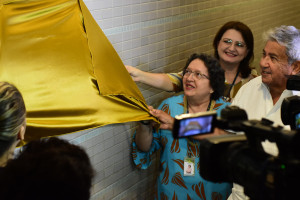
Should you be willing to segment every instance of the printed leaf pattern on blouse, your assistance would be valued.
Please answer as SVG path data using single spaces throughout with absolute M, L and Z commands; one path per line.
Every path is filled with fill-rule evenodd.
M 222 200 L 222 195 L 220 193 L 216 192 L 212 192 L 211 196 L 212 200 Z
M 140 169 L 142 168 L 142 165 L 141 164 L 137 164 L 136 167 Z
M 142 165 L 147 163 L 147 159 L 146 158 L 142 158 L 141 160 L 140 158 L 140 161 Z
M 171 180 L 172 183 L 181 187 L 184 187 L 186 190 L 187 188 L 180 173 L 181 172 L 177 172 L 172 178 L 172 182 Z
M 164 165 L 166 161 L 164 161 L 160 163 L 159 170 L 160 173 L 163 172 L 163 165 Z
M 183 102 L 181 103 L 177 103 L 177 104 L 182 106 L 183 107 L 184 107 L 184 103 Z
M 163 111 L 170 115 L 170 111 L 169 106 L 168 104 L 164 104 L 161 109 Z
M 195 157 L 199 157 L 200 156 L 199 147 L 198 143 L 193 144 L 195 145 L 191 145 L 187 144 L 188 149 L 188 153 L 191 153 L 191 156 Z
M 178 198 L 175 192 L 175 190 L 172 198 L 172 200 L 178 200 Z
M 175 153 L 178 153 L 180 152 L 180 150 L 179 140 L 178 139 L 174 139 L 171 146 L 171 151 L 170 149 L 171 153 L 177 152 Z
M 192 200 L 192 199 L 187 193 L 187 200 Z
M 166 137 L 162 137 L 161 142 L 162 150 L 164 150 L 167 143 L 168 143 L 168 139 Z
M 184 170 L 184 161 L 180 159 L 171 159 L 176 163 L 177 163 L 182 170 Z
M 167 185 L 169 182 L 169 169 L 168 165 L 167 165 L 165 170 L 163 178 L 161 182 L 161 184 L 163 184 Z
M 160 197 L 161 200 L 168 200 L 168 196 L 163 192 L 161 192 Z
M 213 108 L 213 110 L 218 110 L 220 106 L 224 105 L 221 103 L 216 103 Z
M 137 158 L 137 147 L 133 147 L 132 150 L 132 156 L 134 160 Z
M 155 141 L 160 142 L 160 138 L 158 138 L 154 136 L 153 139 L 153 140 L 157 140 Z
M 197 183 L 199 184 L 194 184 L 193 183 L 192 188 L 200 198 L 202 200 L 206 200 L 206 197 L 204 188 L 204 184 L 201 182 Z

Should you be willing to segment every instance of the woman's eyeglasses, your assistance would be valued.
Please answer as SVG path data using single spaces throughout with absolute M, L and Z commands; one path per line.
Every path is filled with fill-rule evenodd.
M 234 43 L 235 46 L 241 48 L 247 47 L 246 46 L 246 44 L 244 42 L 240 41 L 234 41 L 231 39 L 226 38 L 222 40 L 225 44 L 225 45 L 230 46 Z
M 185 76 L 189 77 L 192 73 L 193 74 L 195 78 L 199 80 L 205 78 L 209 79 L 209 77 L 207 75 L 203 74 L 200 72 L 196 71 L 194 72 L 188 69 L 187 68 L 184 72 L 184 76 Z

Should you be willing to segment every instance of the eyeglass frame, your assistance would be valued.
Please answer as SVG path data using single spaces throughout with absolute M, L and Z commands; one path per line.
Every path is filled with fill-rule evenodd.
M 209 80 L 210 80 L 208 76 L 198 71 L 193 71 L 189 69 L 185 69 L 183 75 L 184 76 L 188 75 L 189 77 L 192 73 L 194 78 L 194 73 L 195 75 L 195 76 L 197 80 L 201 80 L 201 79 L 205 78 Z M 198 73 L 199 75 L 196 74 Z
M 242 48 L 247 48 L 247 46 L 245 42 L 239 41 L 233 41 L 232 39 L 228 38 L 222 38 L 221 41 L 224 42 L 225 45 L 230 46 L 231 46 L 233 43 L 235 47 Z M 240 44 L 242 45 L 239 45 Z

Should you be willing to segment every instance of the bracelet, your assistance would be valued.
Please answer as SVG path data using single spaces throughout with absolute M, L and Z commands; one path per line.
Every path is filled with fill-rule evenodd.
M 149 121 L 143 120 L 138 122 L 142 123 L 140 124 L 146 125 L 150 125 L 150 121 L 148 120 Z

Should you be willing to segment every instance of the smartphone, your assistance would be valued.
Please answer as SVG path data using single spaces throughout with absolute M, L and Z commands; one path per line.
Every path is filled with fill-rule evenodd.
M 215 124 L 217 115 L 216 111 L 207 111 L 209 112 L 204 112 L 189 114 L 183 114 L 175 116 L 175 120 L 173 130 L 173 137 L 176 138 L 187 137 L 195 135 L 205 134 L 212 133 L 215 127 Z

